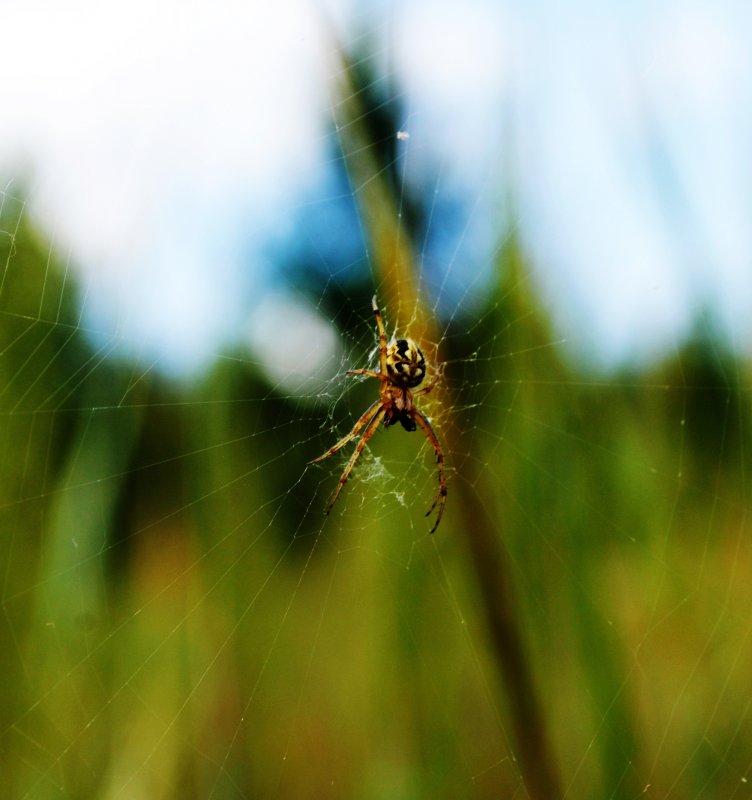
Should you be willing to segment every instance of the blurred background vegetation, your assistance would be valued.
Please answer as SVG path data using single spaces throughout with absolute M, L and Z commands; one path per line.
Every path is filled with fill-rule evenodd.
M 508 718 L 515 699 L 501 691 L 478 588 L 461 542 L 475 514 L 457 498 L 463 492 L 500 525 L 520 629 L 562 793 L 570 797 L 746 797 L 752 727 L 749 699 L 750 640 L 746 368 L 701 332 L 672 359 L 647 371 L 595 377 L 562 358 L 517 248 L 512 244 L 498 257 L 498 284 L 474 326 L 442 333 L 442 351 L 454 408 L 432 410 L 451 449 L 449 511 L 434 538 L 420 516 L 434 478 L 430 455 L 407 436 L 382 435 L 374 445 L 407 498 L 403 507 L 373 479 L 352 480 L 334 517 L 324 523 L 320 510 L 342 463 L 316 473 L 305 464 L 333 438 L 327 410 L 275 392 L 247 359 L 224 358 L 205 378 L 183 386 L 130 370 L 82 341 L 74 290 L 52 248 L 22 219 L 14 237 L 3 238 L 0 336 L 2 469 L 2 779 L 8 797 L 525 797 Z M 370 396 L 364 384 L 338 400 L 334 424 L 344 428 Z M 373 334 L 365 288 L 350 336 L 372 351 Z

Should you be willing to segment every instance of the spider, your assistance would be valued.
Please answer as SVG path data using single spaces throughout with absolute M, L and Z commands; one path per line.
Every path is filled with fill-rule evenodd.
M 406 431 L 413 432 L 420 426 L 435 451 L 437 460 L 439 489 L 426 515 L 429 516 L 438 504 L 436 519 L 430 533 L 436 530 L 441 520 L 446 502 L 447 490 L 444 468 L 444 455 L 438 438 L 426 416 L 416 408 L 413 401 L 416 396 L 426 394 L 434 388 L 437 378 L 417 391 L 412 391 L 422 383 L 426 376 L 426 361 L 419 347 L 409 339 L 397 339 L 388 344 L 382 316 L 374 295 L 372 305 L 379 336 L 379 371 L 360 369 L 348 370 L 347 375 L 363 375 L 380 380 L 379 397 L 356 422 L 350 432 L 327 451 L 309 463 L 319 463 L 340 450 L 363 431 L 358 443 L 343 472 L 325 513 L 330 513 L 360 454 L 383 420 L 385 427 L 400 423 Z

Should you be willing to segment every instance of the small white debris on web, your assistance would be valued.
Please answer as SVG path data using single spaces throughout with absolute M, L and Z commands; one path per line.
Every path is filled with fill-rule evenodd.
M 396 134 L 396 138 L 401 141 L 405 141 L 409 139 L 410 135 L 408 131 L 403 130 L 399 130 Z

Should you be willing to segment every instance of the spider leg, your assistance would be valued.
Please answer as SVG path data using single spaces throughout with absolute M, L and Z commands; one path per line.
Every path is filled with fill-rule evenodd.
M 383 375 L 387 374 L 386 364 L 387 360 L 387 338 L 384 324 L 382 316 L 378 306 L 375 294 L 372 299 L 372 306 L 376 320 L 379 336 L 379 365 L 380 371 Z
M 382 401 L 376 400 L 356 422 L 350 432 L 339 441 L 335 445 L 318 457 L 308 462 L 310 464 L 318 463 L 337 452 L 352 440 L 377 412 Z
M 413 392 L 413 397 L 428 394 L 437 385 L 439 378 L 438 373 L 436 373 L 433 379 L 429 384 L 424 387 Z
M 436 434 L 427 418 L 418 409 L 414 408 L 411 411 L 411 416 L 423 430 L 433 447 L 437 457 L 439 488 L 431 506 L 425 516 L 429 516 L 437 505 L 439 505 L 435 522 L 429 533 L 432 533 L 436 530 L 441 520 L 444 510 L 446 501 L 447 489 L 444 467 L 444 457 L 442 447 Z
M 329 514 L 350 474 L 357 460 L 365 446 L 375 432 L 386 413 L 386 407 L 377 401 L 378 409 L 368 424 L 344 470 L 339 480 L 338 486 L 333 494 L 325 513 Z
M 348 375 L 363 375 L 376 378 L 380 380 L 384 380 L 387 376 L 370 370 L 362 369 L 355 369 L 353 370 L 349 370 L 345 373 Z

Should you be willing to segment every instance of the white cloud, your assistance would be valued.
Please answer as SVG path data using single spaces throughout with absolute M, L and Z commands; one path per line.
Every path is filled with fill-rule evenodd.
M 0 93 L 0 162 L 8 172 L 22 169 L 31 212 L 56 238 L 57 246 L 69 252 L 87 290 L 88 327 L 95 323 L 104 338 L 117 336 L 125 348 L 160 360 L 167 369 L 196 369 L 226 340 L 247 311 L 248 285 L 266 280 L 254 251 L 306 182 L 313 179 L 322 159 L 322 123 L 326 123 L 326 61 L 318 16 L 303 0 L 280 0 L 274 3 L 151 2 L 140 0 L 117 6 L 84 0 L 63 4 L 27 0 L 0 8 L 3 39 Z

